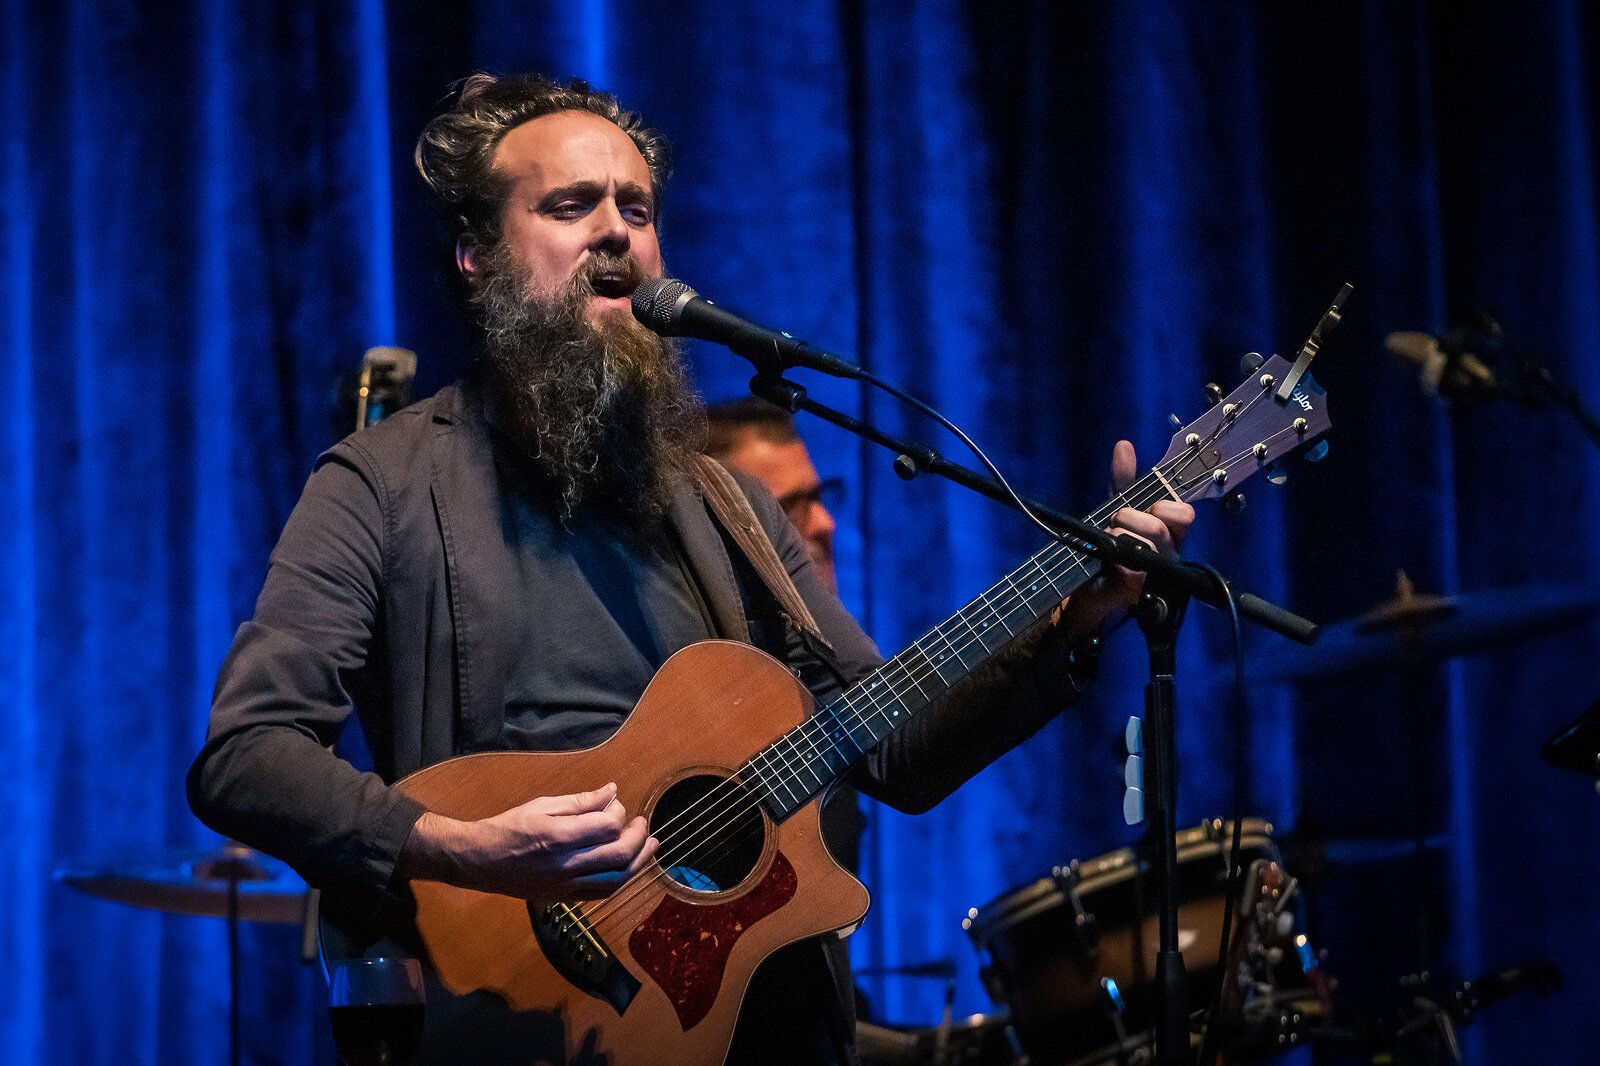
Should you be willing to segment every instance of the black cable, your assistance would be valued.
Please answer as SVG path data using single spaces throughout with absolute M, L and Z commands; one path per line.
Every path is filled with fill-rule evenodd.
M 1221 976 L 1205 1028 L 1199 1062 L 1204 1066 L 1213 1052 L 1215 1021 L 1221 1009 L 1222 993 L 1227 981 L 1228 949 L 1243 872 L 1240 867 L 1242 840 L 1243 773 L 1241 767 L 1235 767 L 1232 830 L 1228 861 L 1228 874 L 1219 955 Z M 978 445 L 956 425 L 929 405 L 865 371 L 860 371 L 860 379 L 907 403 L 931 417 L 960 439 L 976 456 L 1025 516 L 1055 541 L 1069 544 L 1071 539 L 1051 527 L 1035 515 Z M 1235 669 L 1234 698 L 1235 719 L 1241 730 L 1247 720 L 1242 627 L 1234 591 L 1218 570 L 1206 563 L 1189 563 L 1190 567 L 1210 576 L 1222 591 L 1227 603 L 1232 627 Z
M 1079 542 L 1041 520 L 1027 505 L 980 447 L 962 430 L 950 420 L 928 404 L 905 392 L 865 370 L 860 370 L 857 375 L 859 379 L 912 406 L 932 418 L 963 442 L 980 461 L 989 474 L 998 482 L 1019 510 L 1054 541 L 1078 548 Z

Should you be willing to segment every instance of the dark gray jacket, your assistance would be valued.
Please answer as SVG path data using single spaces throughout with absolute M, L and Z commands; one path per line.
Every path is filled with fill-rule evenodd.
M 514 660 L 528 650 L 515 639 L 516 627 L 496 624 L 532 597 L 559 594 L 558 590 L 524 588 L 501 520 L 503 487 L 497 472 L 495 439 L 474 377 L 343 441 L 321 457 L 276 547 L 254 617 L 240 628 L 218 679 L 208 737 L 187 778 L 191 806 L 211 828 L 287 861 L 312 883 L 333 890 L 360 910 L 390 899 L 392 871 L 421 807 L 386 783 L 452 756 L 499 746 L 503 726 L 505 682 Z M 961 687 L 881 744 L 851 777 L 860 790 L 904 811 L 924 811 L 998 756 L 1033 733 L 1062 705 L 1068 692 L 1053 654 L 1044 669 L 999 668 Z M 694 488 L 683 488 L 669 514 L 719 635 L 751 642 L 791 662 L 821 700 L 837 694 L 832 679 L 779 623 L 757 578 L 726 541 Z M 851 681 L 879 663 L 877 650 L 814 571 L 801 540 L 768 493 L 750 478 L 740 478 L 759 518 Z M 377 772 L 363 773 L 329 750 L 355 709 Z

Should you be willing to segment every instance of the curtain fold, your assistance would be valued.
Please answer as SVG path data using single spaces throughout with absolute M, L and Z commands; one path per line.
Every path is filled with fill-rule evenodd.
M 390 0 L 286 4 L 5 0 L 0 76 L 5 117 L 0 227 L 5 446 L 0 458 L 0 693 L 12 719 L 0 759 L 0 880 L 9 890 L 0 948 L 13 988 L 0 1019 L 0 1059 L 17 1062 L 218 1062 L 227 1051 L 226 940 L 219 921 L 142 912 L 73 893 L 51 878 L 62 862 L 154 856 L 215 842 L 186 812 L 181 777 L 202 736 L 214 671 L 259 587 L 271 547 L 317 453 L 341 433 L 327 411 L 334 384 L 375 343 L 415 348 L 422 392 L 451 380 L 471 355 L 438 273 L 447 260 L 409 148 L 451 81 L 479 68 L 591 77 L 667 132 L 677 152 L 662 225 L 669 268 L 712 299 L 860 361 L 936 404 L 977 438 L 1022 490 L 1087 513 L 1104 498 L 1111 444 L 1128 436 L 1149 466 L 1213 381 L 1232 387 L 1245 351 L 1292 355 L 1344 280 L 1357 290 L 1316 366 L 1336 424 L 1326 461 L 1291 463 L 1288 485 L 1249 484 L 1242 516 L 1205 507 L 1190 549 L 1255 591 L 1326 622 L 1355 617 L 1389 595 L 1402 568 L 1427 592 L 1456 593 L 1539 584 L 1600 588 L 1600 457 L 1569 417 L 1505 405 L 1445 412 L 1381 351 L 1388 331 L 1443 328 L 1481 307 L 1592 402 L 1600 403 L 1600 242 L 1595 229 L 1596 19 L 1572 1 L 1515 11 L 1496 4 L 1014 4 L 791 1 L 779 11 L 723 0 L 659 8 L 633 0 L 436 5 Z M 1220 615 L 1193 609 L 1181 651 L 1182 825 L 1229 812 L 1235 790 L 1298 847 L 1309 928 L 1349 1004 L 1386 1008 L 1418 954 L 1459 977 L 1549 954 L 1567 970 L 1564 992 L 1495 1005 L 1468 1031 L 1471 1062 L 1582 1061 L 1590 1046 L 1581 1008 L 1600 994 L 1587 954 L 1599 940 L 1597 810 L 1586 782 L 1540 763 L 1540 741 L 1600 695 L 1592 621 L 1444 665 L 1290 686 L 1259 681 L 1283 643 L 1248 633 L 1255 680 L 1242 718 L 1231 708 L 1231 643 Z M 924 817 L 871 808 L 865 870 L 877 904 L 852 946 L 858 965 L 956 961 L 958 1013 L 989 1009 L 960 917 L 1013 886 L 1126 843 L 1116 737 L 1141 706 L 1143 646 L 1133 626 L 1116 633 L 1097 692 Z M 838 551 L 843 596 L 891 654 L 1033 552 L 1041 538 L 1017 516 L 928 478 L 902 483 L 886 456 L 825 425 L 802 423 L 821 471 L 849 480 Z M 247 930 L 245 1045 L 253 1062 L 332 1063 L 315 969 L 298 965 L 293 929 Z M 841 382 L 805 380 L 818 397 L 967 461 L 961 445 L 887 400 Z M 881 975 L 864 982 L 881 1017 L 936 1022 L 939 986 Z M 750 371 L 724 351 L 694 345 L 689 358 L 707 396 L 737 395 Z

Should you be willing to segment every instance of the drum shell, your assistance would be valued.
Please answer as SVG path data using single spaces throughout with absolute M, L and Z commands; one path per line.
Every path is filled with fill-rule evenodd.
M 1033 1063 L 1064 1063 L 1088 1056 L 1120 1039 L 1101 980 L 1113 979 L 1127 1004 L 1121 1023 L 1126 1034 L 1138 1034 L 1152 1027 L 1155 963 L 1159 944 L 1158 905 L 1148 867 L 1131 848 L 1055 870 L 1054 874 L 1010 891 L 977 911 L 966 923 L 973 942 L 991 960 L 985 974 L 991 995 L 1007 1005 L 1017 1037 Z M 1226 883 L 1227 847 L 1232 825 L 1213 822 L 1177 834 L 1180 947 L 1184 956 L 1191 1012 L 1208 1006 L 1220 978 L 1218 956 Z M 1246 867 L 1257 858 L 1276 857 L 1267 822 L 1247 818 L 1243 828 L 1241 863 Z

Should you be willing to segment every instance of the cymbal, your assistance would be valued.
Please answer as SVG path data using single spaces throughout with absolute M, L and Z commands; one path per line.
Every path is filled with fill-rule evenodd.
M 1259 657 L 1251 674 L 1260 680 L 1286 682 L 1335 677 L 1402 662 L 1413 653 L 1425 662 L 1496 650 L 1513 643 L 1561 630 L 1600 613 L 1600 588 L 1553 585 L 1530 585 L 1468 593 L 1448 598 L 1417 593 L 1402 572 L 1397 595 L 1361 617 L 1323 627 L 1318 643 L 1309 647 L 1287 647 Z
M 185 853 L 154 859 L 66 864 L 54 871 L 56 880 L 82 892 L 113 901 L 174 914 L 220 917 L 228 916 L 230 874 L 237 878 L 239 919 L 266 924 L 298 924 L 302 921 L 307 884 L 283 863 L 231 841 L 218 848 Z
M 1579 718 L 1550 737 L 1542 747 L 1542 755 L 1551 765 L 1594 775 L 1600 782 L 1600 701 L 1596 701 Z

